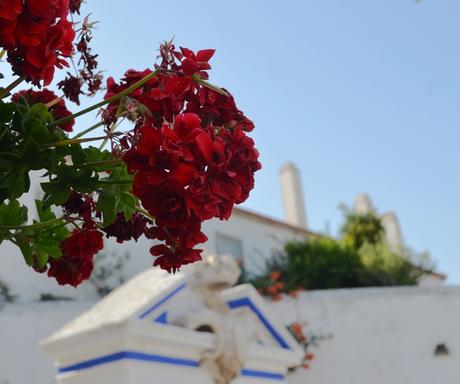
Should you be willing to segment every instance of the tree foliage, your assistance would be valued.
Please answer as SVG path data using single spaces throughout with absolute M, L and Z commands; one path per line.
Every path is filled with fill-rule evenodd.
M 279 299 L 282 293 L 288 293 L 295 296 L 299 290 L 304 290 L 380 286 L 415 285 L 420 277 L 434 268 L 428 254 L 418 254 L 406 248 L 401 254 L 393 253 L 385 243 L 385 231 L 380 219 L 376 214 L 372 212 L 365 215 L 360 215 L 345 211 L 344 222 L 341 228 L 341 236 L 338 240 L 326 237 L 322 237 L 305 241 L 295 241 L 285 244 L 285 253 L 268 261 L 265 266 L 263 273 L 251 276 L 246 271 L 243 275 L 246 281 L 251 283 L 263 293 L 268 295 L 274 299 Z

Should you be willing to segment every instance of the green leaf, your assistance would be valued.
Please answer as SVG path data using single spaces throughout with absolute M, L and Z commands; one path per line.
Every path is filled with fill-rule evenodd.
M 33 138 L 42 144 L 50 142 L 48 129 L 46 123 L 38 118 L 32 117 L 33 118 L 24 119 L 23 124 L 23 128 L 26 135 Z
M 103 216 L 103 220 L 104 226 L 110 225 L 115 220 L 117 212 L 117 207 L 119 200 L 119 196 L 115 192 L 107 190 L 103 190 L 99 195 L 96 207 L 102 212 Z
M 95 162 L 100 161 L 111 160 L 115 158 L 113 156 L 109 151 L 105 150 L 102 151 L 95 147 L 91 146 L 84 149 L 85 152 L 87 156 L 86 162 Z
M 57 185 L 52 191 L 52 192 L 47 193 L 44 200 L 44 204 L 47 208 L 53 205 L 61 205 L 65 203 L 68 199 L 70 195 L 71 191 L 70 187 L 66 185 L 61 186 Z
M 5 103 L 1 101 L 0 102 L 0 122 L 7 123 L 8 123 L 12 120 L 14 111 L 16 107 L 14 103 Z
M 27 221 L 27 209 L 25 206 L 21 206 L 18 201 L 14 199 L 10 201 L 10 202 L 6 204 L 4 203 L 0 205 L 0 226 L 19 226 Z
M 44 104 L 40 103 L 37 103 L 31 106 L 29 113 L 30 115 L 38 118 L 43 121 L 47 122 L 51 122 L 55 120 L 53 116 L 49 111 L 48 107 Z
M 125 192 L 121 192 L 119 196 L 119 201 L 117 207 L 117 211 L 119 212 L 123 212 L 125 217 L 126 221 L 130 220 L 133 214 L 136 210 L 136 204 L 137 200 L 136 199 L 132 194 Z
M 72 161 L 74 165 L 79 165 L 86 162 L 87 157 L 88 157 L 86 153 L 80 145 L 72 145 L 70 149 L 72 158 Z
M 39 250 L 48 256 L 54 258 L 58 258 L 62 257 L 62 252 L 59 246 L 59 243 L 53 242 L 51 241 L 45 242 L 41 242 L 37 244 L 37 249 Z
M 23 234 L 19 234 L 17 235 L 16 236 L 16 242 L 22 253 L 27 265 L 31 266 L 33 263 L 33 255 L 32 248 L 27 237 Z
M 55 214 L 53 213 L 49 207 L 44 206 L 43 202 L 39 200 L 35 200 L 36 207 L 38 216 L 40 220 L 40 222 L 51 220 L 56 218 Z
M 40 156 L 40 146 L 38 142 L 32 138 L 28 138 L 27 140 L 26 138 L 26 143 L 22 151 L 22 159 L 27 162 L 36 162 L 38 157 Z
M 8 193 L 9 197 L 14 199 L 18 198 L 28 191 L 30 187 L 30 179 L 28 173 L 25 169 L 21 168 L 16 171 L 14 175 L 11 179 L 11 182 L 8 189 Z
M 49 257 L 47 252 L 41 248 L 41 244 L 39 242 L 38 245 L 35 249 L 35 254 L 38 266 L 40 268 L 44 267 L 47 264 Z

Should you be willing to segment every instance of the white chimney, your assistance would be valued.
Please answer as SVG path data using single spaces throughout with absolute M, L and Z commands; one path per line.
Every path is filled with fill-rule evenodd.
M 295 226 L 303 228 L 307 228 L 307 221 L 304 201 L 304 197 L 301 182 L 301 178 L 299 170 L 292 162 L 285 163 L 280 171 L 280 177 L 285 218 L 286 222 Z
M 393 212 L 387 212 L 381 216 L 382 225 L 385 231 L 385 241 L 388 247 L 392 252 L 397 253 L 401 253 L 403 250 L 403 243 L 401 234 L 400 229 L 399 222 L 395 213 Z
M 358 215 L 365 215 L 370 213 L 374 211 L 374 208 L 371 200 L 367 194 L 361 193 L 356 196 L 354 202 L 354 212 Z

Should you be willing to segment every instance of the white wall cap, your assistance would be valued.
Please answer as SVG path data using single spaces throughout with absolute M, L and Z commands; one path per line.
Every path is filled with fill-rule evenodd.
M 104 327 L 110 327 L 124 322 L 150 305 L 155 298 L 169 290 L 173 290 L 177 286 L 185 282 L 185 275 L 178 273 L 172 275 L 158 268 L 151 268 L 141 273 L 116 289 L 100 301 L 92 308 L 66 325 L 47 339 L 46 343 L 69 337 L 75 334 L 81 334 Z

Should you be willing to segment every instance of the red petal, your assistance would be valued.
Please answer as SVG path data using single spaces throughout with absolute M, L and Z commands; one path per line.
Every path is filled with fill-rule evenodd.
M 198 147 L 206 161 L 209 162 L 212 160 L 213 149 L 212 148 L 212 141 L 208 133 L 202 132 L 195 138 Z
M 170 249 L 165 245 L 163 244 L 159 244 L 161 245 L 156 245 L 151 247 L 150 250 L 150 252 L 153 256 L 166 255 L 171 253 Z
M 193 51 L 187 48 L 181 47 L 180 48 L 182 53 L 186 58 L 195 59 L 195 55 Z
M 182 68 L 186 74 L 192 74 L 198 72 L 200 68 L 199 67 L 195 61 L 189 58 L 186 58 L 182 63 Z
M 200 62 L 207 62 L 211 59 L 215 52 L 215 49 L 204 49 L 206 50 L 201 50 L 197 52 L 196 56 L 196 60 Z
M 183 187 L 189 184 L 193 179 L 195 175 L 196 171 L 194 167 L 185 163 L 181 163 L 169 173 L 169 179 L 174 185 L 179 187 Z

